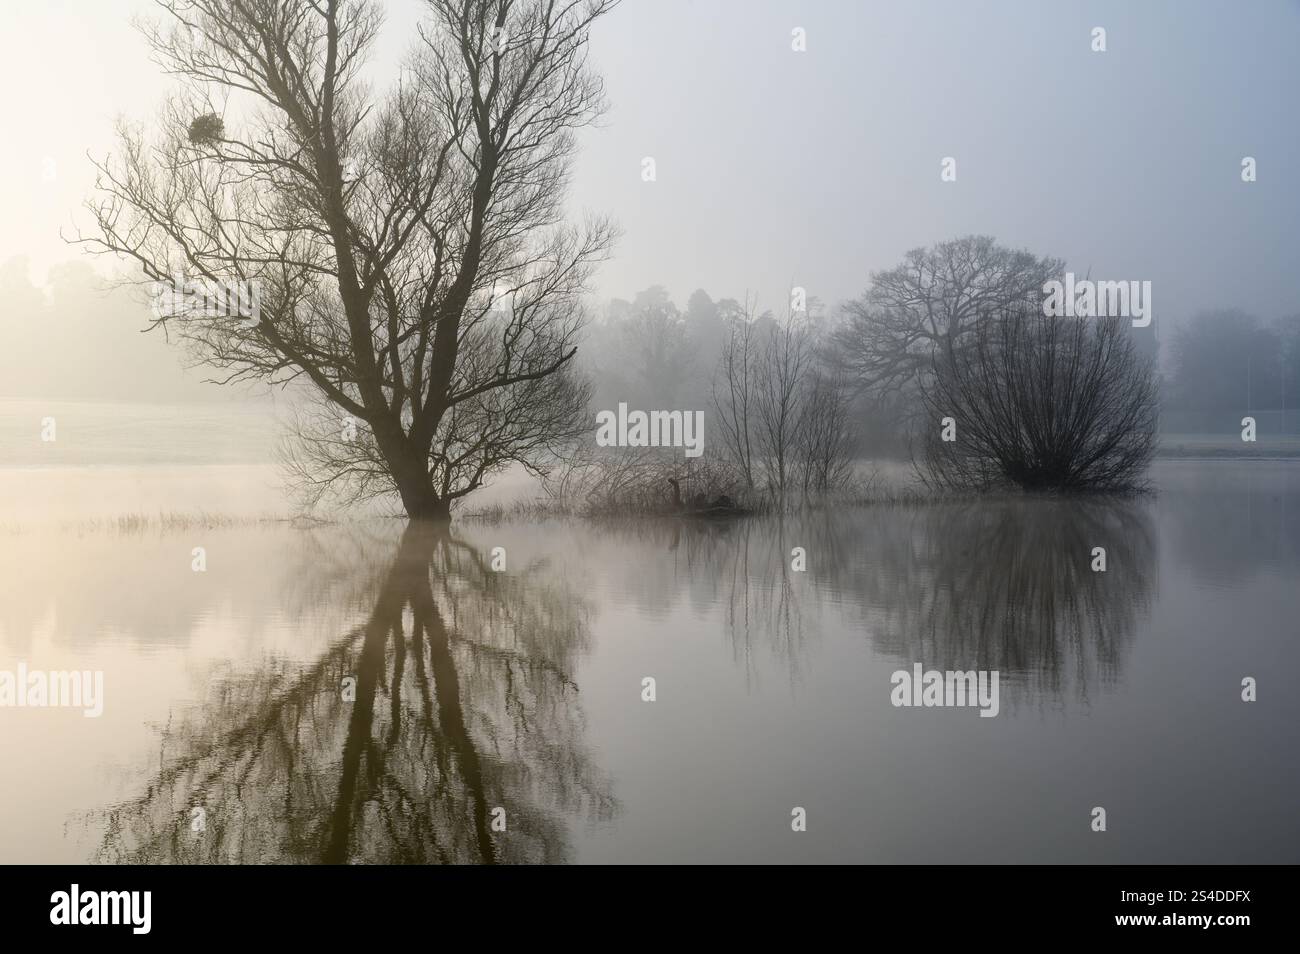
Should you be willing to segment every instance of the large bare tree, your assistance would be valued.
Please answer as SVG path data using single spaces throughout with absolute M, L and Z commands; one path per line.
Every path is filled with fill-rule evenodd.
M 843 306 L 842 321 L 831 338 L 826 356 L 863 389 L 881 395 L 911 390 L 928 372 L 936 351 L 956 350 L 965 343 L 978 318 L 1017 303 L 1042 299 L 1042 285 L 1062 273 L 1063 262 L 998 245 L 992 237 L 972 235 L 909 251 L 901 264 L 892 269 L 871 274 L 871 285 L 863 295 Z
M 123 124 L 120 155 L 100 162 L 93 234 L 78 238 L 97 252 L 129 256 L 141 265 L 146 281 L 188 280 L 257 289 L 256 321 L 218 314 L 189 302 L 157 311 L 156 321 L 190 346 L 196 359 L 226 371 L 222 381 L 262 378 L 278 385 L 305 378 L 328 409 L 305 434 L 313 444 L 304 458 L 321 487 L 347 480 L 362 494 L 396 492 L 411 518 L 446 518 L 452 503 L 512 461 L 541 469 L 546 446 L 583 426 L 585 390 L 571 373 L 585 281 L 615 237 L 607 220 L 567 225 L 562 205 L 576 131 L 603 110 L 603 84 L 585 63 L 590 26 L 618 0 L 426 0 L 428 18 L 392 91 L 376 98 L 363 80 L 364 63 L 383 22 L 379 7 L 368 0 L 160 0 L 162 19 L 143 28 L 159 61 L 181 84 L 163 111 L 156 137 Z

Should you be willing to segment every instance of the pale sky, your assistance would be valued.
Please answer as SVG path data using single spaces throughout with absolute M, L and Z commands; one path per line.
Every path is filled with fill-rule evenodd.
M 907 249 L 972 232 L 992 234 L 1004 243 L 1062 257 L 1075 271 L 1099 278 L 1152 281 L 1156 321 L 1176 321 L 1198 308 L 1234 304 L 1268 317 L 1300 311 L 1296 232 L 1300 217 L 1300 114 L 1300 4 L 1281 0 L 1156 2 L 865 2 L 854 0 L 627 0 L 593 32 L 593 60 L 605 76 L 611 107 L 600 128 L 586 132 L 573 176 L 572 209 L 609 212 L 626 231 L 614 258 L 597 275 L 598 295 L 629 297 L 651 283 L 664 283 L 680 304 L 698 286 L 721 298 L 755 290 L 768 306 L 780 308 L 792 283 L 831 304 L 861 292 L 871 270 L 893 266 Z M 53 263 L 82 256 L 57 236 L 77 219 L 93 178 L 84 154 L 110 150 L 115 115 L 148 121 L 160 103 L 166 83 L 129 21 L 152 4 L 135 0 L 46 0 L 0 5 L 0 83 L 5 92 L 5 148 L 0 151 L 0 262 L 27 254 L 38 282 Z M 421 13 L 419 0 L 393 0 L 374 64 L 376 80 L 391 76 Z M 1096 25 L 1107 29 L 1107 52 L 1092 53 L 1090 32 Z M 1240 181 L 1243 156 L 1257 158 L 1258 182 Z M 941 182 L 940 161 L 957 159 L 957 182 Z M 642 182 L 641 161 L 655 158 L 658 181 Z M 791 30 L 806 30 L 807 52 L 791 50 Z

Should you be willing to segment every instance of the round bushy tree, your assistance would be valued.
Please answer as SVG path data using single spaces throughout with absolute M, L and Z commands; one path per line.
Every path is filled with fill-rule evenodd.
M 1151 361 L 1137 353 L 1121 318 L 1047 318 L 1027 303 L 1018 303 L 981 317 L 964 347 L 939 350 L 933 359 L 934 374 L 922 391 L 926 422 L 919 469 L 928 485 L 950 489 L 984 489 L 998 485 L 1048 491 L 1127 491 L 1141 489 L 1156 445 L 1158 413 L 1156 381 Z

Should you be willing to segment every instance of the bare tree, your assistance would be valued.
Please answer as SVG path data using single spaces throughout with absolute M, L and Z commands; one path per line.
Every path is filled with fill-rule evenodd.
M 870 287 L 861 297 L 844 305 L 842 320 L 828 343 L 825 356 L 842 371 L 856 380 L 860 388 L 885 393 L 910 389 L 929 369 L 935 351 L 957 349 L 980 316 L 1016 303 L 1041 298 L 1043 284 L 1061 274 L 1063 262 L 1000 246 L 989 236 L 967 236 L 929 247 L 909 250 L 903 263 L 891 270 L 873 273 Z
M 747 490 L 753 491 L 756 485 L 755 435 L 752 421 L 756 416 L 759 351 L 753 318 L 755 306 L 747 297 L 741 313 L 728 323 L 728 334 L 712 385 L 712 402 L 724 456 L 736 467 L 743 479 Z
M 159 0 L 165 20 L 144 30 L 164 70 L 180 78 L 184 90 L 168 103 L 156 141 L 127 125 L 120 129 L 122 155 L 98 164 L 98 197 L 90 203 L 98 234 L 83 240 L 93 251 L 127 256 L 139 263 L 147 280 L 166 282 L 176 273 L 194 281 L 260 289 L 256 321 L 243 321 L 189 306 L 162 311 L 155 324 L 176 333 L 198 359 L 228 372 L 223 381 L 260 378 L 279 385 L 304 378 L 338 414 L 364 423 L 360 442 L 319 442 L 305 458 L 321 465 L 318 480 L 357 479 L 365 491 L 394 490 L 410 517 L 446 518 L 451 504 L 510 461 L 541 467 L 536 450 L 582 425 L 583 391 L 567 378 L 582 318 L 580 300 L 586 279 L 612 243 L 614 228 L 602 219 L 578 228 L 563 223 L 562 202 L 576 131 L 603 110 L 603 83 L 585 66 L 589 28 L 617 0 L 425 0 L 432 22 L 420 30 L 410 62 L 387 98 L 372 97 L 360 73 L 382 21 L 378 5 L 365 0 Z
M 792 488 L 795 468 L 795 451 L 807 396 L 806 381 L 815 360 L 812 350 L 810 331 L 804 322 L 792 317 L 783 324 L 770 329 L 763 342 L 759 357 L 755 407 L 757 443 L 768 490 L 780 499 Z
M 932 382 L 922 389 L 926 418 L 922 475 L 931 485 L 954 488 L 980 488 L 1006 483 L 1030 490 L 1133 490 L 1141 487 L 1157 441 L 1158 408 L 1156 380 L 1150 360 L 1137 354 L 1120 318 L 1048 318 L 1035 307 L 1013 307 L 977 322 L 969 347 L 936 357 Z M 945 440 L 940 421 L 952 417 L 954 440 Z
M 844 486 L 851 474 L 854 451 L 854 432 L 850 417 L 851 402 L 849 391 L 839 379 L 821 368 L 812 372 L 806 384 L 796 436 L 795 455 L 799 484 L 804 494 L 823 493 Z
M 730 323 L 729 333 L 713 382 L 713 410 L 724 458 L 737 470 L 749 492 L 760 486 L 780 501 L 793 491 L 822 492 L 841 486 L 849 476 L 853 452 L 849 394 L 838 374 L 820 362 L 816 323 L 802 316 L 791 315 L 780 325 L 767 313 L 754 321 L 754 305 L 747 300 L 742 316 Z

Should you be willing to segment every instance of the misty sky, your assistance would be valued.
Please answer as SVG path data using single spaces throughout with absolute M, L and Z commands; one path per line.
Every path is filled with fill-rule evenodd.
M 596 294 L 629 298 L 644 286 L 662 282 L 680 304 L 698 286 L 718 297 L 757 292 L 764 306 L 783 310 L 789 285 L 798 284 L 830 304 L 860 293 L 871 270 L 892 266 L 909 248 L 976 231 L 1065 261 L 1096 278 L 1151 280 L 1157 325 L 1205 307 L 1233 304 L 1268 318 L 1300 311 L 1296 232 L 1300 216 L 1300 131 L 1295 100 L 1300 84 L 1300 3 L 1292 2 L 908 2 L 720 0 L 627 0 L 593 32 L 593 61 L 605 76 L 611 108 L 598 129 L 586 131 L 574 171 L 571 207 L 610 213 L 626 231 L 612 259 L 596 276 Z M 0 152 L 0 263 L 25 254 L 38 284 L 52 264 L 85 256 L 57 236 L 87 218 L 79 211 L 94 178 L 84 154 L 111 150 L 113 118 L 152 119 L 167 85 L 129 21 L 152 6 L 141 0 L 47 0 L 0 6 L 0 79 L 5 92 L 5 149 Z M 393 0 L 372 68 L 377 86 L 393 75 L 421 14 L 419 0 Z M 1247 154 L 1258 159 L 1258 182 L 1243 184 L 1239 164 Z M 957 158 L 957 182 L 940 182 L 940 159 Z M 1090 30 L 1106 27 L 1108 52 L 1091 52 Z M 641 160 L 656 159 L 658 182 L 641 181 Z M 794 27 L 806 29 L 807 52 L 790 50 Z

